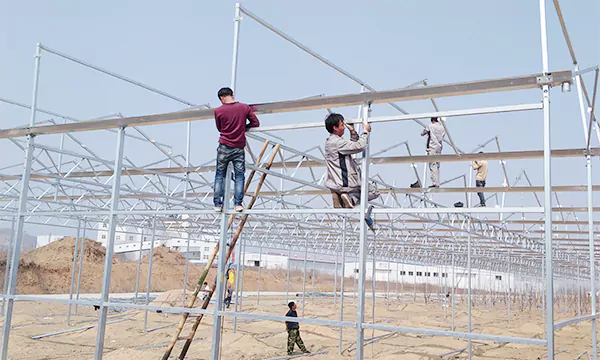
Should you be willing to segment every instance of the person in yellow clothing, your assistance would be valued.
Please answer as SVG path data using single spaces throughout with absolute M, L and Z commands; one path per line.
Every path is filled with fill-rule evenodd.
M 485 160 L 476 160 L 472 162 L 472 166 L 475 171 L 477 171 L 476 178 L 476 187 L 486 187 L 486 181 L 488 169 L 488 162 Z M 486 206 L 484 194 L 481 192 L 476 193 L 478 194 L 480 201 L 480 206 L 484 207 Z

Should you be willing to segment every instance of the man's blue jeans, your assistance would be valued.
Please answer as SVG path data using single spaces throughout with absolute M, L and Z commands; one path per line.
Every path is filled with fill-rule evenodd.
M 224 187 L 224 181 L 229 163 L 233 162 L 235 184 L 234 187 L 234 206 L 242 205 L 244 194 L 245 172 L 245 149 L 233 148 L 219 143 L 217 150 L 216 171 L 214 185 L 214 205 L 217 207 L 223 207 Z

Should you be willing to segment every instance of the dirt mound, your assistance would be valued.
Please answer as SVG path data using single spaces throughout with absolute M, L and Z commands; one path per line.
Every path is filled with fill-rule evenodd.
M 22 255 L 19 267 L 17 290 L 18 294 L 42 294 L 69 293 L 75 238 L 67 237 Z M 154 249 L 152 274 L 150 290 L 154 292 L 162 292 L 182 288 L 186 263 L 186 258 L 180 253 L 162 246 Z M 101 291 L 104 267 L 105 249 L 99 242 L 86 238 L 85 243 L 83 267 L 81 277 L 81 293 L 97 293 Z M 114 257 L 110 292 L 135 292 L 137 261 L 130 262 L 118 261 Z M 286 291 L 286 270 L 270 270 L 262 269 L 260 289 L 266 291 Z M 205 266 L 188 263 L 187 291 L 193 291 Z M 257 268 L 245 268 L 244 291 L 256 291 L 258 284 Z M 141 262 L 138 291 L 146 292 L 149 262 L 149 255 L 145 255 Z M 315 291 L 331 291 L 334 277 L 316 274 L 315 283 Z M 303 275 L 298 271 L 292 271 L 290 278 L 290 292 L 301 291 Z M 211 268 L 206 279 L 207 283 L 213 283 L 216 275 L 216 268 Z M 6 267 L 5 253 L 3 258 L 0 252 L 0 274 L 4 272 Z M 311 276 L 307 276 L 308 290 L 312 281 Z M 352 286 L 352 281 L 347 278 L 348 286 Z M 0 287 L 5 278 L 0 277 Z M 76 280 L 78 276 L 77 270 L 75 276 Z
M 45 246 L 36 249 L 22 256 L 22 262 L 36 265 L 43 268 L 50 269 L 56 269 L 71 268 L 73 261 L 73 255 L 75 247 L 75 238 L 71 237 L 66 237 L 62 239 L 51 243 Z M 104 247 L 98 242 L 90 239 L 86 239 L 84 249 L 84 264 L 103 264 L 106 252 Z M 80 250 L 78 249 L 78 257 Z
M 185 265 L 186 259 L 181 253 L 169 249 L 163 245 L 159 246 L 161 247 L 156 247 L 153 252 L 153 263 L 159 265 Z M 148 263 L 150 254 L 143 257 L 142 262 Z

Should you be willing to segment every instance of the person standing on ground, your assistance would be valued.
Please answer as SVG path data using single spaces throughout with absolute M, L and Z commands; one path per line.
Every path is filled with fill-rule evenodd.
M 428 156 L 433 155 L 439 155 L 442 153 L 443 141 L 445 134 L 445 130 L 443 126 L 440 122 L 440 119 L 436 117 L 431 117 L 431 124 L 422 131 L 421 136 L 427 136 L 426 148 Z M 439 172 L 440 166 L 440 162 L 430 162 L 429 165 L 431 180 L 432 184 L 428 187 L 432 188 L 436 188 L 440 186 L 440 177 Z
M 488 169 L 488 162 L 485 160 L 476 160 L 472 162 L 472 166 L 475 171 L 477 171 L 476 178 L 476 187 L 481 187 L 482 188 L 486 186 L 486 181 Z M 486 207 L 485 197 L 482 192 L 478 192 L 477 194 L 480 200 L 480 207 Z M 484 152 L 479 152 L 482 153 Z
M 352 155 L 360 153 L 366 148 L 371 127 L 367 122 L 363 123 L 363 133 L 359 136 L 352 126 L 345 125 L 344 118 L 341 114 L 333 113 L 326 117 L 325 122 L 325 126 L 330 135 L 325 142 L 325 157 L 327 168 L 327 177 L 325 181 L 325 186 L 332 192 L 333 204 L 335 208 L 352 208 L 360 202 L 361 182 L 361 175 L 359 166 Z M 370 184 L 368 200 L 372 200 L 376 198 L 380 195 L 376 187 Z M 350 140 L 347 140 L 342 137 L 347 126 L 350 131 Z
M 299 327 L 298 322 L 294 321 L 286 321 L 286 329 L 288 333 L 287 352 L 288 355 L 293 355 L 294 345 L 297 344 L 300 349 L 303 353 L 310 353 L 306 348 L 300 336 Z M 289 310 L 285 316 L 288 317 L 297 317 L 296 306 L 295 302 L 291 302 L 288 304 Z
M 227 284 L 226 296 L 224 302 L 226 308 L 229 308 L 232 300 L 232 289 L 230 284 Z
M 215 211 L 220 212 L 222 211 L 224 195 L 224 181 L 229 163 L 233 163 L 234 173 L 234 207 L 235 211 L 240 212 L 244 209 L 243 204 L 245 176 L 245 149 L 246 141 L 245 132 L 250 128 L 259 126 L 260 124 L 258 119 L 249 105 L 235 101 L 232 89 L 225 87 L 218 90 L 218 97 L 223 105 L 215 109 L 214 114 L 217 129 L 220 133 L 219 144 L 217 150 L 217 156 L 214 185 L 214 201 Z

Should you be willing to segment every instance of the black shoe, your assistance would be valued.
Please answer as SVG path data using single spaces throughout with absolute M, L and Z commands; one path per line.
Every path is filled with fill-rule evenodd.
M 486 204 L 485 203 L 481 203 L 480 206 L 481 207 L 486 207 Z
M 374 228 L 374 222 L 371 216 L 372 211 L 373 209 L 373 205 L 370 205 L 365 215 L 365 221 L 368 227 L 373 231 L 375 231 Z
M 420 188 L 421 186 L 420 181 L 417 180 L 416 182 L 411 184 L 410 187 L 411 188 Z
M 305 354 L 310 354 L 311 352 L 307 350 L 301 351 Z
M 429 188 L 439 188 L 439 185 L 430 185 Z

